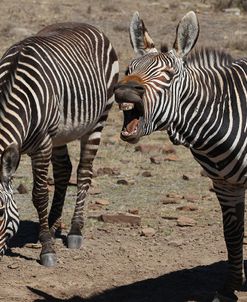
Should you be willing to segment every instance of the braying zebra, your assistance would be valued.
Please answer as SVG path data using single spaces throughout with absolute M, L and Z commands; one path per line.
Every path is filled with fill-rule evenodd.
M 0 174 L 1 178 L 0 187 L 0 254 L 4 254 L 8 240 L 17 232 L 19 221 L 17 207 L 13 197 L 11 178 L 18 166 L 21 153 L 27 153 L 31 157 L 33 176 L 33 202 L 38 212 L 40 224 L 40 232 L 39 237 L 42 247 L 40 256 L 41 264 L 48 266 L 56 265 L 56 255 L 52 245 L 52 236 L 59 225 L 66 191 L 72 168 L 66 144 L 73 140 L 80 139 L 80 159 L 77 171 L 77 186 L 78 190 L 76 204 L 68 238 L 68 248 L 79 248 L 82 243 L 83 211 L 85 197 L 92 179 L 92 165 L 98 149 L 102 131 L 110 109 L 114 100 L 113 87 L 117 83 L 119 66 L 116 54 L 111 44 L 105 35 L 93 26 L 81 23 L 65 23 L 46 27 L 35 36 L 30 37 L 10 47 L 0 60 L 0 153 L 1 159 Z M 55 186 L 53 201 L 49 216 L 47 209 L 48 204 L 47 173 L 50 160 L 52 161 Z
M 190 149 L 195 159 L 199 162 L 213 182 L 215 192 L 221 205 L 223 216 L 224 233 L 228 254 L 229 269 L 224 286 L 217 293 L 213 301 L 234 301 L 238 298 L 234 295 L 234 290 L 239 290 L 245 281 L 243 264 L 244 208 L 244 196 L 247 180 L 247 59 L 233 60 L 230 55 L 211 49 L 202 49 L 188 55 L 196 43 L 199 33 L 199 26 L 197 18 L 194 12 L 190 12 L 184 16 L 177 27 L 175 42 L 171 50 L 157 51 L 153 42 L 137 12 L 133 16 L 130 27 L 130 38 L 136 57 L 129 65 L 125 75 L 115 88 L 115 98 L 124 114 L 124 122 L 121 137 L 125 142 L 136 143 L 143 136 L 158 130 L 167 130 L 169 137 L 174 144 L 182 144 Z

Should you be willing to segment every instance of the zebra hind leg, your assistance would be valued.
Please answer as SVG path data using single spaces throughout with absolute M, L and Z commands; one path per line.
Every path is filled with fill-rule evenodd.
M 52 145 L 51 140 L 48 136 L 43 142 L 42 146 L 34 153 L 30 154 L 32 162 L 33 178 L 33 191 L 32 193 L 33 203 L 37 210 L 39 218 L 40 226 L 39 239 L 41 243 L 42 247 L 40 257 L 40 261 L 42 265 L 47 266 L 54 266 L 56 263 L 56 256 L 55 252 L 53 248 L 53 243 L 48 224 L 48 196 L 47 179 L 48 169 L 50 161 L 52 150 Z
M 71 175 L 72 167 L 68 152 L 67 145 L 62 145 L 64 146 L 54 147 L 52 153 L 52 159 L 51 157 L 53 168 L 53 173 L 55 189 L 51 209 L 49 215 L 49 219 L 48 217 L 50 231 L 53 237 L 55 237 L 55 233 L 61 226 L 61 219 L 64 202 L 68 184 Z
M 84 211 L 84 207 L 85 199 L 86 195 L 91 183 L 93 171 L 92 170 L 93 161 L 95 157 L 100 143 L 101 133 L 102 127 L 97 128 L 91 134 L 86 137 L 85 136 L 81 138 L 80 161 L 77 170 L 77 197 L 75 209 L 72 219 L 71 223 L 71 227 L 70 231 L 68 235 L 68 247 L 76 249 L 80 248 L 82 244 L 82 235 L 81 231 L 84 225 L 84 217 L 83 219 Z
M 244 271 L 243 256 L 243 248 L 244 226 L 244 208 L 245 192 L 244 188 L 232 186 L 228 184 L 216 182 L 214 184 L 214 188 L 222 209 L 223 221 L 224 235 L 227 249 L 228 253 L 228 272 L 226 280 L 223 288 L 219 290 L 214 299 L 213 302 L 230 302 L 237 301 L 237 297 L 234 292 L 241 289 L 244 284 L 246 280 Z

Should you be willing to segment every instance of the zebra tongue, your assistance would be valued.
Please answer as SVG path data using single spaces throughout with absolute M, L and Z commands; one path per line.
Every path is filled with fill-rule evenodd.
M 136 118 L 134 119 L 127 125 L 126 129 L 129 135 L 130 135 L 136 132 L 137 130 L 138 125 L 139 123 L 139 119 Z

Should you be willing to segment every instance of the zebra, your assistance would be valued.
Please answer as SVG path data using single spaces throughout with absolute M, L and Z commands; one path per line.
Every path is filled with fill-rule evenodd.
M 81 23 L 63 23 L 48 26 L 36 34 L 10 47 L 5 53 L 0 61 L 0 154 L 1 160 L 0 177 L 0 255 L 4 254 L 7 248 L 7 241 L 17 233 L 19 222 L 19 217 L 16 203 L 13 198 L 12 178 L 18 166 L 22 153 L 27 154 L 31 157 L 33 180 L 32 201 L 38 213 L 40 225 L 39 239 L 41 243 L 40 263 L 45 266 L 56 266 L 57 259 L 53 244 L 53 238 L 56 230 L 60 225 L 63 206 L 68 183 L 71 175 L 72 166 L 68 151 L 67 144 L 74 140 L 80 140 L 80 158 L 77 170 L 77 198 L 67 242 L 69 248 L 80 248 L 82 244 L 82 230 L 84 223 L 83 217 L 84 201 L 92 179 L 92 165 L 100 143 L 101 133 L 107 119 L 108 113 L 114 101 L 114 93 L 113 89 L 118 80 L 119 65 L 116 53 L 112 45 L 106 36 L 92 25 Z M 49 162 L 52 161 L 55 189 L 51 208 L 48 216 L 48 200 L 47 177 Z
M 247 59 L 234 60 L 231 56 L 222 51 L 208 48 L 203 48 L 190 52 L 196 43 L 199 35 L 199 24 L 196 14 L 192 11 L 186 14 L 177 25 L 175 40 L 172 48 L 162 47 L 162 51 L 158 51 L 138 12 L 134 13 L 130 26 L 130 38 L 135 56 L 128 66 L 124 76 L 115 87 L 115 99 L 123 113 L 124 117 L 123 127 L 120 135 L 123 140 L 129 143 L 137 143 L 142 136 L 148 135 L 155 131 L 166 130 L 173 144 L 180 144 L 190 149 L 193 156 L 203 168 L 212 180 L 214 189 L 222 209 L 224 234 L 228 255 L 228 271 L 224 285 L 216 293 L 213 301 L 237 301 L 235 290 L 239 290 L 245 281 L 243 262 L 244 212 L 244 195 L 247 184 L 247 67 Z

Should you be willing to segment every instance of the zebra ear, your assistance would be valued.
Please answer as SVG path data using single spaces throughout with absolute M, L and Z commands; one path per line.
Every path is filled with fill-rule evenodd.
M 147 30 L 142 19 L 140 19 L 139 14 L 138 12 L 135 12 L 131 21 L 130 26 L 130 41 L 135 53 L 137 56 L 141 56 L 147 53 L 153 52 L 157 52 L 157 50 L 155 47 L 154 43 Z
M 185 15 L 179 23 L 177 27 L 176 33 L 176 37 L 173 48 L 174 48 L 178 55 L 183 58 L 184 57 L 191 51 L 195 44 L 198 38 L 199 34 L 199 25 L 198 20 L 196 14 L 192 11 L 191 11 Z
M 3 153 L 1 159 L 1 178 L 3 182 L 7 182 L 8 183 L 11 178 L 16 170 L 18 166 L 20 159 L 20 154 L 18 146 L 16 144 L 12 144 L 6 148 Z

